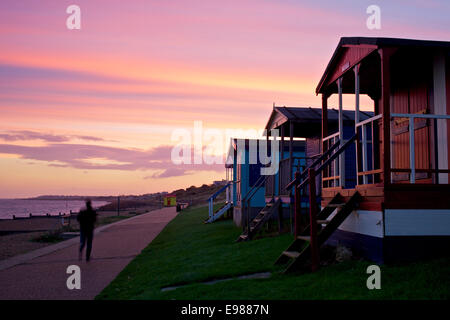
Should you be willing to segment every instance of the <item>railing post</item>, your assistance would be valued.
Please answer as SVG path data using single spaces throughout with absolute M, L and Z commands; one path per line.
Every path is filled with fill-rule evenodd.
M 295 227 L 294 228 L 294 235 L 296 239 L 298 235 L 300 235 L 301 214 L 301 205 L 300 190 L 298 189 L 298 185 L 294 185 L 294 206 L 295 210 L 294 217 L 294 223 Z M 295 174 L 295 178 L 298 182 L 299 176 L 300 178 L 300 173 L 297 171 Z
M 281 196 L 282 194 L 283 171 L 285 164 L 283 160 L 284 160 L 284 126 L 281 126 L 281 132 L 280 151 L 280 157 L 278 175 L 278 195 Z
M 211 198 L 210 206 L 211 218 L 213 218 L 214 214 L 214 198 Z
M 360 85 L 359 68 L 359 64 L 354 67 L 355 81 L 355 134 L 358 134 L 358 126 L 357 126 L 360 121 L 360 98 L 359 93 L 360 95 Z M 355 143 L 356 165 L 356 185 L 359 185 L 359 178 L 358 174 L 359 170 L 358 157 L 358 140 L 359 142 L 358 138 Z
M 314 168 L 310 168 L 308 172 L 309 174 L 309 195 L 310 217 L 310 242 L 312 262 L 311 267 L 313 272 L 317 270 L 319 266 L 320 259 L 319 258 L 319 250 L 317 240 L 317 225 L 316 216 L 317 216 L 316 212 L 317 208 L 316 197 L 315 176 L 316 176 Z
M 338 178 L 337 180 L 337 176 L 339 175 L 339 171 L 340 161 L 338 162 L 338 159 L 340 160 L 340 158 L 337 158 L 333 161 L 334 168 L 333 171 L 334 171 L 333 174 L 335 179 L 333 181 L 333 187 L 337 187 L 338 181 L 340 182 Z M 337 143 L 336 142 L 336 137 L 333 137 L 333 144 Z M 335 150 L 333 153 L 334 153 L 337 151 Z M 340 141 L 339 139 L 338 141 Z
M 360 171 L 359 160 L 359 154 L 360 150 L 359 143 L 359 135 L 358 131 L 359 131 L 358 127 L 355 127 L 355 133 L 357 137 L 355 140 L 355 160 L 356 178 L 356 185 L 358 185 L 360 184 L 359 179 L 359 175 L 358 175 Z
M 208 208 L 208 212 L 209 218 L 212 218 L 212 210 L 211 206 L 212 198 L 209 199 Z
M 414 117 L 410 117 L 409 120 L 409 125 L 410 151 L 410 164 L 411 170 L 410 179 L 410 183 L 413 184 L 415 183 L 415 150 L 414 123 Z
M 368 161 L 367 156 L 368 158 L 367 139 L 366 124 L 361 125 L 362 135 L 362 171 L 365 172 L 368 170 Z M 368 177 L 365 173 L 363 176 L 363 184 L 367 184 L 368 182 Z
M 338 91 L 339 97 L 338 95 L 339 107 L 339 116 L 338 120 L 339 128 L 339 136 L 340 146 L 342 146 L 344 142 L 344 136 L 343 115 L 343 98 L 342 77 L 338 79 Z M 341 187 L 345 187 L 345 153 L 341 153 L 339 157 L 339 186 Z
M 433 131 L 434 137 L 433 135 L 434 149 L 434 158 L 435 174 L 435 183 L 438 184 L 439 184 L 439 156 L 437 139 L 438 139 L 437 118 L 433 119 Z

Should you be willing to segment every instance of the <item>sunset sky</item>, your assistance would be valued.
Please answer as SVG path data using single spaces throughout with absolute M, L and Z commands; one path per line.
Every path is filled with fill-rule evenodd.
M 250 0 L 207 1 L 175 0 L 138 0 L 134 1 L 64 0 L 1 0 L 0 8 L 0 198 L 24 197 L 45 194 L 100 195 L 138 194 L 172 190 L 219 180 L 225 177 L 223 165 L 197 165 L 178 167 L 170 161 L 172 131 L 182 128 L 192 130 L 195 121 L 202 121 L 204 129 L 263 129 L 273 105 L 320 107 L 320 97 L 315 96 L 315 88 L 341 36 L 399 37 L 421 39 L 450 40 L 450 2 L 445 0 L 350 1 Z M 369 30 L 366 26 L 366 9 L 371 3 L 381 6 L 381 30 Z M 81 9 L 81 30 L 67 30 L 66 25 L 66 7 L 76 3 Z M 353 107 L 353 98 L 344 100 L 345 107 Z M 334 97 L 330 106 L 336 106 Z

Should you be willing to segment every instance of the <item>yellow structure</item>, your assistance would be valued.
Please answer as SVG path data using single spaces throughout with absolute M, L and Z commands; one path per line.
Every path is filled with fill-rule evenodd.
M 176 196 L 174 195 L 166 195 L 164 198 L 164 206 L 168 207 L 172 206 L 176 206 Z

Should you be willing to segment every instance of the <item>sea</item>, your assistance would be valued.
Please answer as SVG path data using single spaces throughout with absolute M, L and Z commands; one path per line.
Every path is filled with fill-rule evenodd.
M 0 199 L 0 219 L 12 219 L 14 214 L 17 217 L 28 217 L 30 213 L 33 215 L 44 215 L 48 214 L 52 215 L 67 214 L 71 211 L 76 212 L 85 207 L 85 202 L 81 200 L 38 200 L 32 199 L 28 200 L 24 199 Z M 97 208 L 109 203 L 105 201 L 92 201 L 93 208 Z

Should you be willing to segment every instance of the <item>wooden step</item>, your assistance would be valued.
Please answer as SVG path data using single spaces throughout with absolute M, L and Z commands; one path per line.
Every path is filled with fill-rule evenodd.
M 285 251 L 284 250 L 283 255 L 290 257 L 288 258 L 296 259 L 300 254 L 300 252 L 294 251 Z
M 345 203 L 335 203 L 333 204 L 328 204 L 327 207 L 332 207 L 330 208 L 336 207 L 336 208 L 345 206 Z
M 245 239 L 249 238 L 248 237 L 248 235 L 244 234 L 240 235 L 240 238 Z
M 267 220 L 267 216 L 268 217 L 275 212 L 274 211 L 273 209 L 277 207 L 281 204 L 281 200 L 278 200 L 274 203 L 268 204 L 260 211 L 256 217 L 252 219 L 249 225 L 244 228 L 242 235 L 247 235 L 249 236 L 245 238 L 239 237 L 237 241 L 247 240 L 251 240 L 254 234 L 260 230 L 261 228 Z
M 310 236 L 297 236 L 297 239 L 306 241 L 310 241 Z
M 317 220 L 317 222 L 316 220 L 317 224 L 327 224 L 331 221 L 327 220 Z

